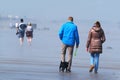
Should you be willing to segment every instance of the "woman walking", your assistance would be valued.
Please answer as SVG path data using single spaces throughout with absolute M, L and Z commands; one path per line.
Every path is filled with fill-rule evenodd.
M 87 45 L 86 43 L 86 47 L 87 53 L 89 50 L 90 56 L 90 67 L 89 72 L 92 72 L 94 68 L 94 72 L 97 73 L 99 64 L 99 57 L 102 52 L 102 45 L 105 41 L 106 40 L 104 32 L 99 21 L 97 21 L 97 23 L 96 21 L 94 25 L 90 30 L 88 36 Z
M 33 28 L 31 23 L 28 23 L 28 25 L 26 29 L 26 34 L 27 40 L 29 45 L 31 45 L 32 40 L 33 36 Z

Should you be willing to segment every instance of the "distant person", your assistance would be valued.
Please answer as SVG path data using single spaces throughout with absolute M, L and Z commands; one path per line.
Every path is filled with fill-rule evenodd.
M 27 40 L 29 45 L 31 45 L 32 40 L 33 36 L 33 28 L 31 23 L 28 23 L 26 30 L 26 34 Z
M 16 23 L 17 33 L 16 33 L 18 36 L 20 40 L 20 45 L 22 45 L 24 40 L 24 36 L 27 25 L 25 23 L 24 25 L 24 20 L 22 19 L 20 19 L 20 24 Z
M 71 68 L 72 62 L 73 53 L 75 42 L 76 44 L 76 48 L 80 47 L 79 46 L 79 36 L 77 27 L 73 22 L 73 17 L 68 17 L 68 22 L 67 22 L 61 26 L 60 30 L 59 31 L 59 37 L 62 42 L 62 46 L 61 59 L 62 62 L 66 62 L 65 59 L 66 61 L 65 57 L 67 49 L 68 51 L 68 58 L 67 62 L 68 62 L 67 72 L 71 72 Z
M 91 54 L 90 55 L 90 66 L 91 64 L 89 71 L 90 72 L 92 72 L 94 68 L 94 72 L 97 73 L 98 71 L 99 61 L 99 57 L 102 52 L 102 45 L 105 41 L 106 40 L 104 32 L 99 21 L 97 21 L 97 23 L 96 21 L 94 25 L 90 30 L 88 36 L 87 44 L 86 45 L 86 49 L 88 53 L 88 50 Z

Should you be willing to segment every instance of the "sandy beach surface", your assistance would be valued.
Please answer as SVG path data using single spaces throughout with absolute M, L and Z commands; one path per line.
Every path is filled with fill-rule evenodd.
M 120 29 L 119 27 L 115 27 L 114 29 L 108 28 L 109 25 L 105 24 L 104 26 L 108 26 L 104 28 L 106 35 L 107 40 L 104 45 L 104 51 L 102 55 L 101 53 L 100 60 L 100 64 L 98 74 L 90 73 L 88 72 L 89 68 L 89 53 L 86 52 L 85 49 L 87 34 L 89 30 L 90 26 L 89 28 L 84 27 L 88 25 L 81 26 L 83 25 L 79 25 L 80 42 L 80 46 L 77 52 L 77 56 L 74 56 L 73 58 L 72 71 L 71 73 L 62 73 L 58 71 L 59 63 L 60 63 L 60 59 L 61 43 L 58 37 L 58 31 L 61 24 L 57 24 L 57 27 L 56 25 L 52 25 L 49 27 L 37 28 L 39 29 L 34 30 L 34 36 L 33 41 L 31 46 L 27 45 L 26 36 L 25 39 L 23 46 L 21 46 L 20 47 L 18 38 L 15 33 L 16 33 L 15 29 L 0 29 L 0 80 L 120 80 L 120 52 L 119 50 L 120 46 L 118 41 L 120 41 L 120 37 L 118 37 L 120 33 L 119 31 Z

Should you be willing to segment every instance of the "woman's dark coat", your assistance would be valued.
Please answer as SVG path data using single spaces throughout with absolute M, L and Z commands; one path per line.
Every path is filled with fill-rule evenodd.
M 102 53 L 102 45 L 105 41 L 106 40 L 104 32 L 102 28 L 100 27 L 92 27 L 89 32 L 88 37 L 87 43 L 86 46 L 88 48 L 90 53 Z

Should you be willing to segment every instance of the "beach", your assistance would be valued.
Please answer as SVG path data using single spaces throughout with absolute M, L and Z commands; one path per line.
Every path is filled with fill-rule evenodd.
M 120 34 L 119 29 L 120 31 L 119 25 L 120 24 L 108 22 L 110 23 L 103 22 L 101 23 L 106 35 L 106 41 L 103 45 L 103 52 L 100 56 L 100 62 L 98 74 L 90 73 L 88 72 L 90 64 L 89 63 L 90 54 L 86 52 L 86 47 L 85 47 L 88 34 L 90 28 L 91 28 L 93 24 L 92 20 L 91 22 L 80 22 L 76 21 L 75 23 L 79 26 L 78 27 L 80 38 L 80 45 L 78 50 L 76 56 L 73 57 L 72 72 L 70 73 L 60 73 L 58 69 L 60 61 L 61 43 L 58 36 L 58 31 L 63 22 L 56 22 L 50 23 L 43 25 L 39 25 L 34 31 L 33 41 L 31 46 L 29 46 L 25 37 L 23 46 L 19 46 L 19 40 L 16 34 L 16 30 L 15 29 L 5 28 L 0 29 L 0 39 L 1 37 L 0 44 L 0 80 L 120 80 L 120 56 L 119 52 L 120 45 L 118 45 L 120 40 L 119 34 Z

